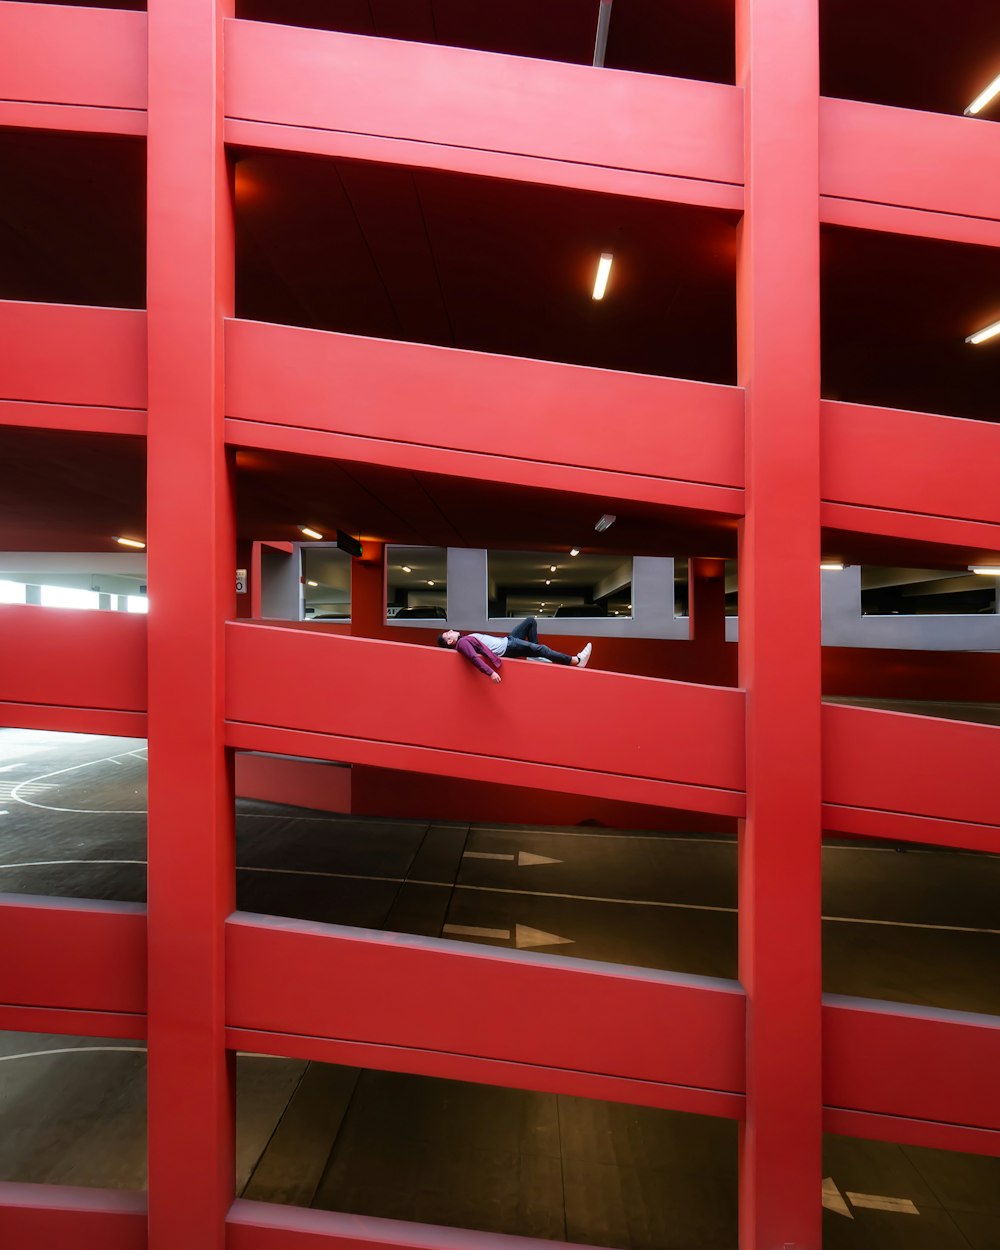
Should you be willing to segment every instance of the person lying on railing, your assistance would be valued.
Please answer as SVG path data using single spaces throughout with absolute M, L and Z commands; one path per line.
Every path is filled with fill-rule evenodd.
M 587 666 L 593 646 L 589 642 L 576 655 L 570 656 L 539 643 L 536 617 L 526 617 L 508 635 L 500 636 L 478 633 L 461 634 L 453 629 L 445 631 L 438 636 L 438 645 L 447 649 L 455 649 L 496 684 L 502 682 L 499 671 L 503 657 L 543 660 L 553 663 L 583 668 Z

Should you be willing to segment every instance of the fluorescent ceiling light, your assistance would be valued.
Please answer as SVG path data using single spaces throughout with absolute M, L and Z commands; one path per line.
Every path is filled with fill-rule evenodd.
M 1000 565 L 995 566 L 969 566 L 969 571 L 978 575 L 1000 577 Z
M 594 527 L 597 532 L 603 532 L 609 528 L 616 521 L 616 516 L 612 514 L 604 514 L 599 518 Z
M 318 582 L 310 580 L 306 583 L 308 587 L 314 588 L 318 587 Z
M 602 253 L 600 258 L 592 296 L 593 300 L 603 300 L 613 259 L 613 254 L 607 253 Z
M 844 562 L 834 561 L 823 561 L 820 565 L 821 571 L 843 571 L 845 567 Z
M 557 566 L 553 565 L 551 566 L 550 567 L 550 572 L 555 573 L 557 570 Z
M 966 343 L 978 344 L 996 336 L 1000 333 L 1000 321 L 997 321 L 977 331 L 965 339 Z
M 975 99 L 964 111 L 966 116 L 976 115 L 986 107 L 1000 91 L 1000 75 L 998 75 Z
M 412 572 L 412 567 L 404 565 L 400 567 L 403 572 L 408 574 Z
M 324 537 L 322 534 L 308 527 L 302 526 L 300 528 L 300 532 L 307 537 L 316 540 L 320 540 Z
M 436 584 L 434 580 L 427 580 L 427 585 L 432 587 Z
M 551 585 L 551 579 L 546 579 L 545 582 L 546 585 Z
M 576 548 L 572 548 L 569 554 L 573 557 L 577 557 L 580 553 L 580 549 Z
M 145 549 L 146 544 L 144 542 L 124 537 L 115 537 L 114 541 L 122 545 L 139 549 Z

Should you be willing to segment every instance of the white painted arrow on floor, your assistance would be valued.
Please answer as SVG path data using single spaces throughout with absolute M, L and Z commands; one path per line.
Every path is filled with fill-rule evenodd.
M 850 1219 L 855 1218 L 848 1205 L 848 1199 L 854 1207 L 861 1208 L 891 1211 L 908 1214 L 919 1215 L 919 1210 L 911 1200 L 906 1198 L 896 1198 L 878 1195 L 858 1193 L 847 1191 L 845 1199 L 832 1178 L 824 1178 L 822 1189 L 822 1204 L 824 1208 L 832 1210 Z
M 568 944 L 573 944 L 574 940 L 549 933 L 526 926 L 517 923 L 514 929 L 514 942 L 517 949 Z M 493 939 L 498 940 L 510 940 L 512 936 L 511 929 L 505 929 L 445 924 L 442 931 L 445 935 Z
M 522 851 L 515 853 L 494 853 L 471 851 L 465 851 L 462 858 L 468 858 L 499 861 L 516 862 L 517 866 L 535 866 L 545 864 L 562 863 L 562 860 Z

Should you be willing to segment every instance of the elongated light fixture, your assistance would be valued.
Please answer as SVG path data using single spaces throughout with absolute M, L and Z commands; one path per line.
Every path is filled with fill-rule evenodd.
M 580 548 L 572 548 L 569 553 L 571 557 L 576 557 L 580 555 Z
M 594 527 L 597 532 L 605 532 L 615 521 L 617 517 L 613 514 L 604 514 L 599 518 Z
M 600 258 L 592 296 L 593 300 L 603 300 L 613 259 L 613 253 L 602 253 Z
M 319 587 L 317 581 L 307 580 L 307 586 L 313 588 Z
M 973 116 L 979 114 L 1000 92 L 1000 74 L 973 100 L 973 102 L 964 110 L 965 116 Z
M 139 549 L 145 549 L 146 545 L 144 542 L 124 537 L 115 537 L 114 541 L 115 541 L 121 545 Z
M 820 565 L 821 571 L 843 571 L 845 566 L 842 562 L 834 561 L 823 561 Z
M 1000 577 L 1000 565 L 994 566 L 969 566 L 969 571 L 978 575 Z
M 975 332 L 971 335 L 966 337 L 965 342 L 973 344 L 979 344 L 1000 334 L 1000 321 L 996 321 Z
M 303 526 L 300 527 L 300 532 L 307 537 L 314 540 L 320 540 L 324 537 L 322 534 L 310 528 Z

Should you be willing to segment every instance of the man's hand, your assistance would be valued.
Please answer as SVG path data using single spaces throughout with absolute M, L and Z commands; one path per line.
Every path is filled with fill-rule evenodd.
M 497 671 L 491 674 L 491 680 L 495 683 L 500 684 L 502 680 L 500 675 Z

